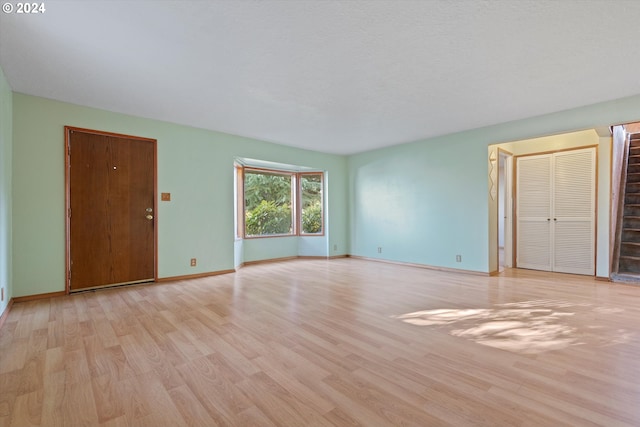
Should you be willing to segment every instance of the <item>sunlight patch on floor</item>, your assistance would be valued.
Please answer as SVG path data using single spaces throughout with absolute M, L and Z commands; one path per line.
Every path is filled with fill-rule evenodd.
M 606 307 L 594 307 L 590 304 L 583 304 L 549 300 L 534 300 L 513 303 L 497 304 L 493 308 L 435 309 L 418 311 L 393 317 L 412 325 L 443 328 L 447 328 L 451 335 L 471 340 L 480 344 L 524 354 L 532 354 L 561 349 L 573 345 L 592 344 L 602 346 L 620 344 L 631 340 L 631 333 L 622 329 L 611 330 L 606 327 L 605 317 L 621 313 L 622 309 Z

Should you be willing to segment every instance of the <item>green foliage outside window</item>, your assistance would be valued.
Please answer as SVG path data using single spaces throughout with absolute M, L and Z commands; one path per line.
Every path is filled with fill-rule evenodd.
M 308 234 L 316 234 L 322 232 L 322 210 L 320 202 L 317 202 L 303 209 L 302 214 L 302 225 L 303 233 Z
M 302 233 L 307 234 L 315 234 L 322 233 L 322 174 L 305 174 L 300 177 L 301 187 Z
M 275 202 L 263 200 L 260 204 L 253 209 L 247 212 L 245 221 L 246 231 L 246 235 L 254 235 L 287 234 L 291 233 L 291 214 L 290 207 L 284 205 L 278 206 Z
M 283 235 L 294 233 L 293 192 L 293 174 L 246 170 L 244 176 L 245 235 L 250 236 Z M 321 234 L 323 230 L 322 199 L 323 174 L 299 174 L 300 216 L 300 232 L 304 234 Z
M 245 235 L 254 236 L 292 233 L 291 186 L 291 176 L 248 171 L 245 175 L 244 195 L 245 199 Z

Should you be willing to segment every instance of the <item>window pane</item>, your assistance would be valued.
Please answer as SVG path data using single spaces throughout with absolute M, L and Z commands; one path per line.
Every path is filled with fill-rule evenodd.
M 322 174 L 303 174 L 300 176 L 301 196 L 301 229 L 303 234 L 323 234 L 323 216 L 322 189 L 323 183 Z
M 287 175 L 245 170 L 244 190 L 245 204 L 245 235 L 250 236 L 257 236 L 283 234 L 293 234 L 292 198 L 292 193 L 291 189 L 292 181 L 291 175 Z

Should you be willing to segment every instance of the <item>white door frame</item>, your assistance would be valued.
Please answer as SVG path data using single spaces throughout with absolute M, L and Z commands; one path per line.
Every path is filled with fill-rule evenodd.
M 503 173 L 498 173 L 498 209 L 497 216 L 498 222 L 496 239 L 496 243 L 498 254 L 498 268 L 504 267 L 509 268 L 513 268 L 513 170 L 513 154 L 505 150 L 498 147 L 498 167 L 501 162 L 504 162 Z M 500 223 L 503 223 L 504 265 L 500 265 L 499 259 L 500 241 Z M 504 214 L 500 217 L 500 204 L 504 209 Z
M 597 145 L 559 150 L 545 153 L 518 156 L 518 167 L 521 160 L 534 161 L 548 159 L 549 187 L 549 199 L 548 210 L 543 216 L 539 209 L 531 211 L 531 206 L 543 206 L 543 202 L 533 204 L 529 199 L 529 211 L 536 213 L 525 218 L 516 206 L 517 224 L 517 239 L 516 246 L 518 251 L 516 265 L 518 267 L 575 274 L 595 275 L 596 238 L 595 233 L 597 221 L 596 208 L 597 176 Z M 557 192 L 562 190 L 571 192 L 571 188 L 566 186 L 567 180 L 567 171 L 572 172 L 573 168 L 565 169 L 565 185 L 557 187 L 557 172 L 558 162 L 567 156 L 582 156 L 590 157 L 589 169 L 581 171 L 583 179 L 582 187 L 590 186 L 590 194 L 582 192 L 588 198 L 574 208 L 561 201 L 568 200 L 566 195 L 556 199 Z M 531 224 L 544 224 L 545 217 L 548 224 L 549 242 L 545 244 L 540 226 L 536 226 L 538 230 L 533 233 L 529 227 L 529 237 L 534 243 L 533 253 L 529 250 L 526 262 L 521 259 L 522 245 L 521 221 Z M 588 224 L 589 242 L 588 247 L 581 242 L 586 235 L 581 225 Z M 572 257 L 576 254 L 583 253 L 585 248 L 591 251 L 591 255 L 587 254 L 578 262 Z M 516 205 L 520 206 L 521 194 L 519 194 L 521 180 L 516 177 L 517 195 Z M 541 248 L 549 245 L 549 258 L 545 261 Z M 578 240 L 571 240 L 578 226 Z M 535 197 L 540 198 L 541 192 L 533 193 Z M 556 241 L 557 235 L 566 236 Z M 584 203 L 588 206 L 585 210 Z
M 503 230 L 504 252 L 504 268 L 513 268 L 513 155 L 503 150 L 499 150 L 499 157 L 504 163 L 503 174 L 499 177 L 503 182 L 503 191 L 501 192 L 502 200 L 498 200 L 504 207 L 504 217 L 498 219 L 504 221 Z

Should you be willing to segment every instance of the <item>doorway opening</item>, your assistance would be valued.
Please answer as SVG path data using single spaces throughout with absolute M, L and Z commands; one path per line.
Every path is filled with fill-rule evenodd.
M 604 237 L 608 235 L 609 223 L 609 168 L 611 136 L 610 129 L 606 127 L 589 129 L 567 133 L 490 145 L 488 149 L 489 167 L 489 274 L 497 274 L 505 268 L 524 268 L 518 260 L 519 254 L 516 245 L 519 239 L 517 227 L 517 207 L 518 194 L 515 177 L 518 172 L 517 159 L 525 157 L 590 147 L 596 150 L 596 169 L 597 173 L 595 177 L 596 195 L 594 211 L 596 227 L 592 232 L 599 234 L 595 242 L 586 244 L 593 249 L 592 262 L 595 268 L 591 274 L 609 279 L 609 239 Z M 552 250 L 549 248 L 540 250 L 540 255 L 551 256 Z M 553 216 L 545 215 L 544 220 L 553 221 Z M 569 223 L 549 228 L 560 229 Z M 558 241 L 571 242 L 563 236 Z M 558 224 L 566 220 L 555 217 Z

